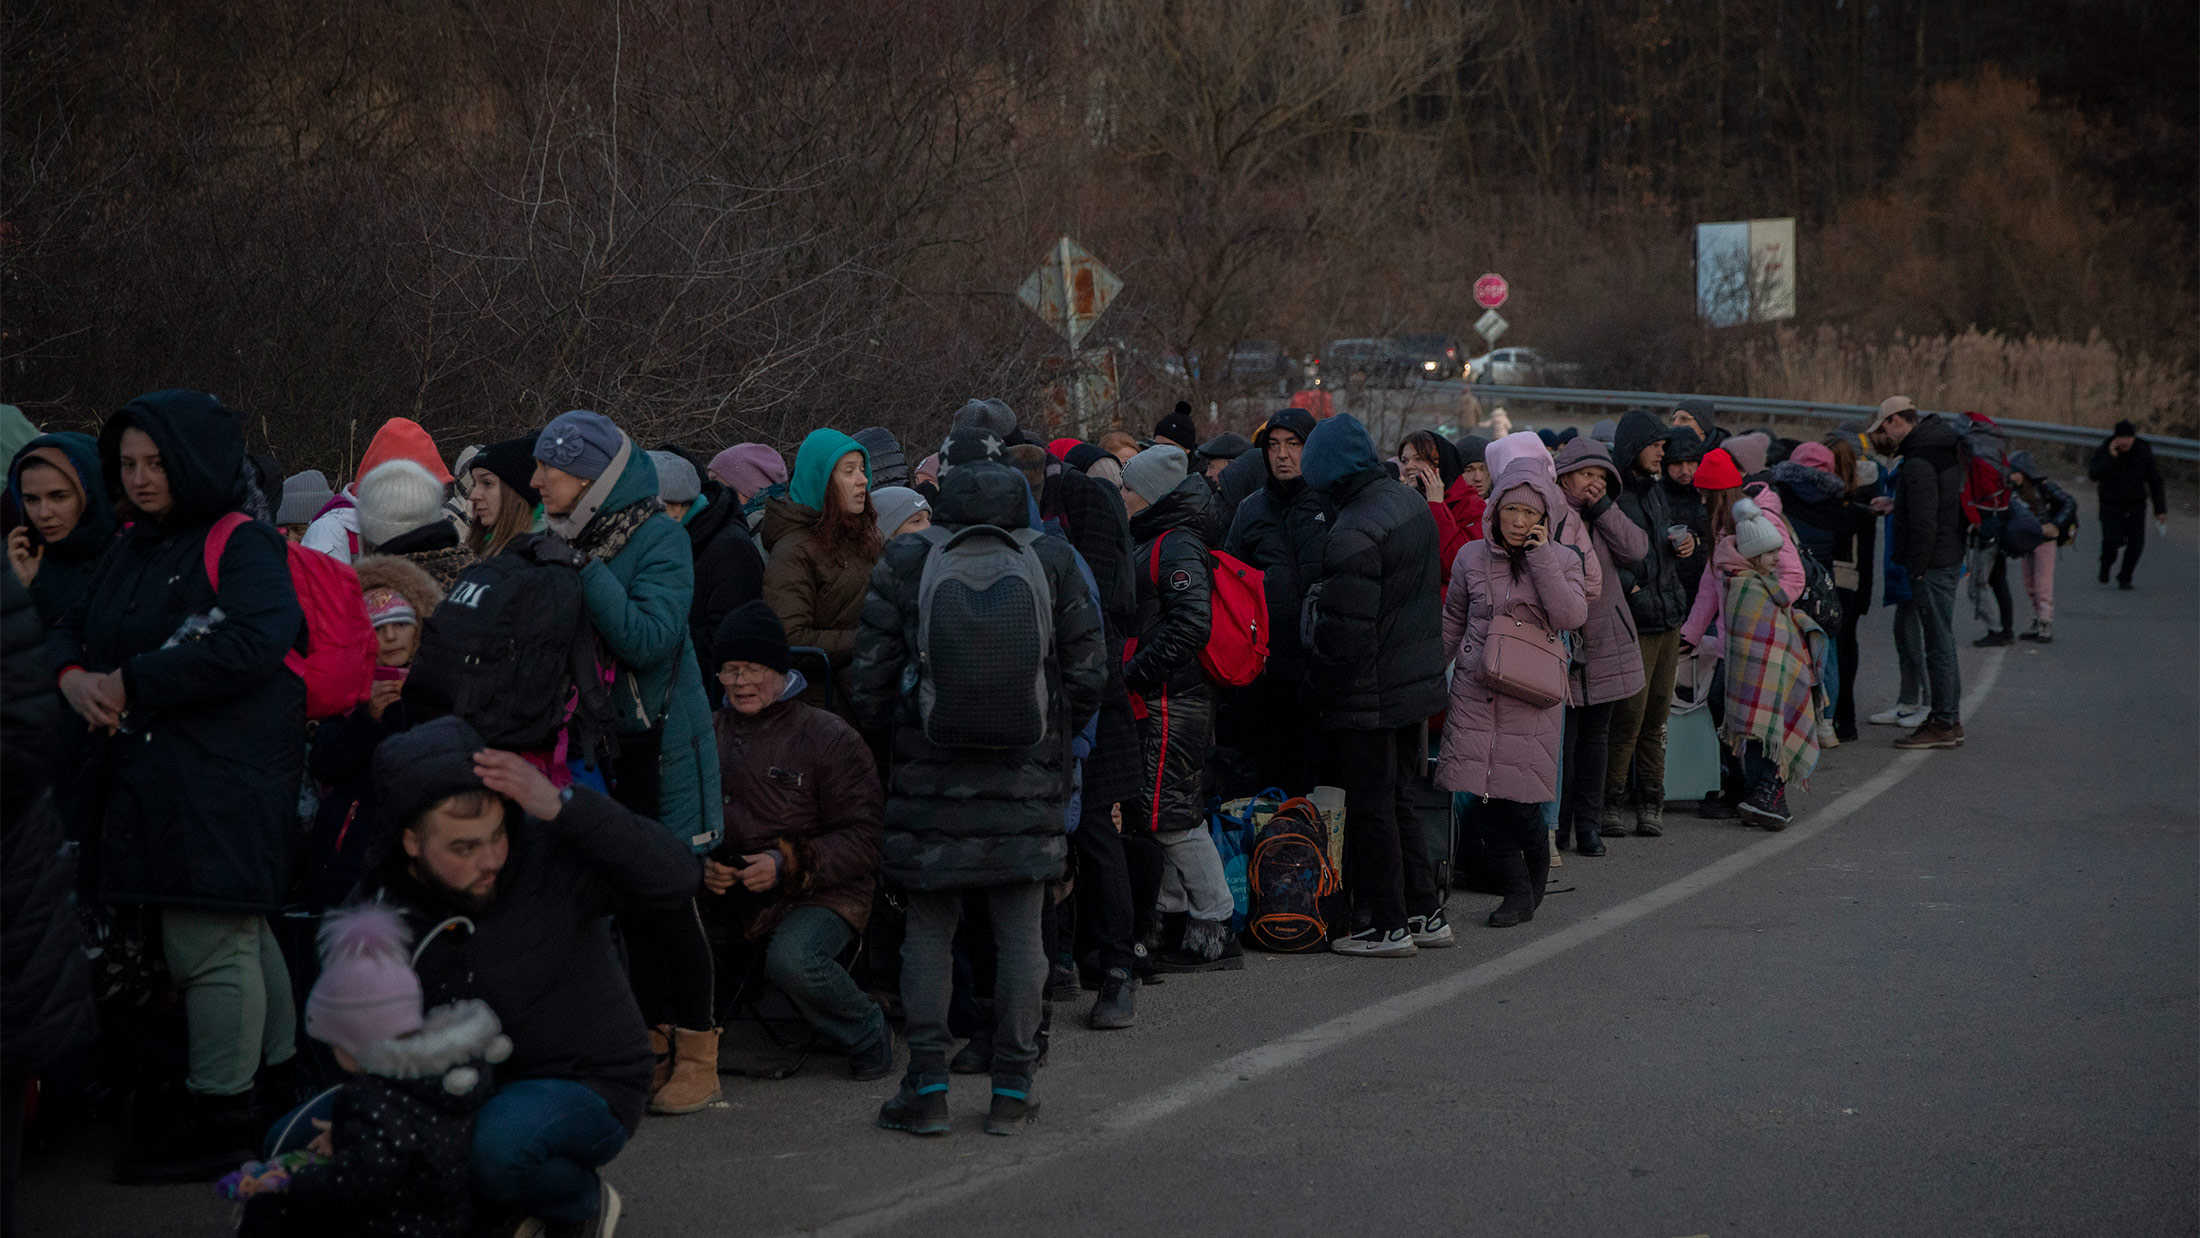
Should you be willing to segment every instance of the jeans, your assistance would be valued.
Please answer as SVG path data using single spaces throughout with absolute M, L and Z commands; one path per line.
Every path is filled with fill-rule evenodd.
M 249 1091 L 260 1063 L 280 1064 L 294 1056 L 296 1019 L 288 971 L 266 917 L 168 906 L 161 911 L 162 946 L 170 974 L 183 991 L 189 1043 L 186 1088 L 192 1093 L 209 1096 L 239 1096 Z
M 995 1023 L 993 1038 L 995 1075 L 1029 1078 L 1038 1056 L 1036 1040 L 1048 967 L 1040 930 L 1041 905 L 1048 887 L 1039 881 L 984 888 L 996 947 L 996 970 L 993 988 Z M 912 1076 L 945 1074 L 954 1039 L 948 1023 L 953 984 L 953 945 L 966 891 L 909 892 L 907 931 L 903 947 L 902 994 L 911 1053 L 908 1071 Z
M 1408 783 L 1426 776 L 1427 742 L 1425 721 L 1383 730 L 1341 730 L 1329 732 L 1338 785 L 1346 792 L 1345 882 L 1356 904 L 1372 913 L 1372 928 L 1385 932 L 1407 928 L 1409 916 L 1432 915 L 1440 904 L 1424 831 Z
M 2123 554 L 2122 565 L 2117 575 L 2120 582 L 2129 584 L 2145 546 L 2147 517 L 2146 508 L 2142 505 L 2125 510 L 2111 510 L 2104 508 L 2100 511 L 2101 531 L 2101 565 L 2104 578 L 2115 562 L 2119 549 Z
M 1954 725 L 1960 724 L 1961 682 L 1953 625 L 1957 584 L 1962 569 L 1958 566 L 1930 569 L 1913 582 L 1919 602 L 1932 704 L 1929 721 Z
M 1667 727 L 1677 670 L 1680 639 L 1678 628 L 1640 636 L 1639 646 L 1646 678 L 1645 691 L 1613 705 L 1604 793 L 1607 805 L 1621 803 L 1632 772 L 1635 776 L 1640 805 L 1662 807 Z
M 1898 663 L 1900 685 L 1897 699 L 1899 704 L 1929 707 L 1932 702 L 1930 681 L 1927 674 L 1922 615 L 1924 604 L 1922 584 L 1915 584 L 1912 599 L 1896 604 L 1893 622 L 1893 640 Z
M 1562 737 L 1563 764 L 1557 844 L 1586 848 L 1594 846 L 1596 831 L 1600 830 L 1607 775 L 1609 729 L 1615 701 L 1591 705 L 1567 707 L 1564 714 Z
M 837 914 L 823 907 L 811 905 L 793 908 L 771 932 L 765 954 L 765 969 L 772 984 L 793 1004 L 804 1020 L 827 1040 L 851 1051 L 866 1048 L 890 1034 L 882 1010 L 863 993 L 838 958 L 857 935 L 855 928 Z
M 1759 739 L 1746 740 L 1742 755 L 1743 778 L 1747 790 L 1752 793 L 1768 788 L 1776 789 L 1782 785 L 1778 764 L 1766 756 L 1765 746 Z
M 621 911 L 616 918 L 626 945 L 630 980 L 641 1011 L 651 1026 L 667 1024 L 698 1031 L 716 1027 L 714 960 L 707 933 L 694 899 L 673 908 Z
M 2035 624 L 2047 624 L 2052 622 L 2054 613 L 2054 576 L 2058 546 L 2051 540 L 2035 548 L 2023 563 L 2024 580 Z
M 598 1201 L 596 1169 L 614 1159 L 630 1135 L 601 1097 L 583 1084 L 563 1078 L 516 1079 L 502 1084 L 475 1115 L 471 1161 L 474 1193 L 479 1199 L 516 1205 L 547 1221 L 568 1223 L 586 1220 L 596 1212 Z M 268 1159 L 301 1147 L 318 1133 L 313 1120 L 330 1121 L 334 1106 L 334 1088 L 274 1122 L 264 1147 Z

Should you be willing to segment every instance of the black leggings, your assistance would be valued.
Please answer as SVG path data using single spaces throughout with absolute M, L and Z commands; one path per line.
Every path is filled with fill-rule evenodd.
M 1473 818 L 1482 837 L 1485 853 L 1504 891 L 1505 906 L 1530 910 L 1542 900 L 1550 866 L 1550 837 L 1543 823 L 1541 805 L 1491 798 L 1478 801 Z
M 1992 555 L 1992 562 L 1987 581 L 1997 604 L 1999 616 L 1999 624 L 1995 631 L 2007 633 L 2013 628 L 2013 601 L 2008 581 L 2008 556 L 1997 552 Z
M 1834 708 L 1834 723 L 1837 734 L 1844 739 L 1853 738 L 1856 731 L 1854 684 L 1860 655 L 1858 629 L 1868 602 L 1868 595 L 1856 590 L 1836 589 L 1842 610 L 1842 622 L 1836 638 L 1838 669 L 1838 690 Z
M 1563 739 L 1563 785 L 1558 824 L 1558 846 L 1585 844 L 1590 833 L 1600 829 L 1609 754 L 1609 732 L 1616 701 L 1584 706 L 1569 706 L 1564 710 Z

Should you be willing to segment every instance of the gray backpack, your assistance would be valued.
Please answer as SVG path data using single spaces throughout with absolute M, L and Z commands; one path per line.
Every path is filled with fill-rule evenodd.
M 920 533 L 930 546 L 919 583 L 915 703 L 927 740 L 938 746 L 1007 749 L 1028 748 L 1048 738 L 1054 711 L 1047 670 L 1054 654 L 1052 586 L 1035 546 L 1044 533 L 1030 529 L 1006 530 L 992 525 L 974 525 L 951 531 L 936 526 Z

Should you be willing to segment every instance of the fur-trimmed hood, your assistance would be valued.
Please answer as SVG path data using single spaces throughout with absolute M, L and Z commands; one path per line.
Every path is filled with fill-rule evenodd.
M 356 1056 L 362 1072 L 392 1080 L 434 1081 L 442 1092 L 453 1098 L 485 1099 L 489 1067 L 510 1057 L 512 1046 L 493 1011 L 483 1000 L 466 999 L 427 1011 L 419 1031 L 365 1045 Z
M 394 555 L 377 554 L 360 557 L 353 564 L 363 592 L 379 588 L 392 589 L 406 599 L 423 623 L 444 598 L 445 592 L 428 572 L 410 559 Z

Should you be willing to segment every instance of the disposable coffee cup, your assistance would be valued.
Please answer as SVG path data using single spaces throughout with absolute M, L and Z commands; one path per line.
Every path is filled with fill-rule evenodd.
M 1687 538 L 1693 534 L 1691 528 L 1684 524 L 1672 524 L 1666 531 L 1670 543 L 1677 550 Z

